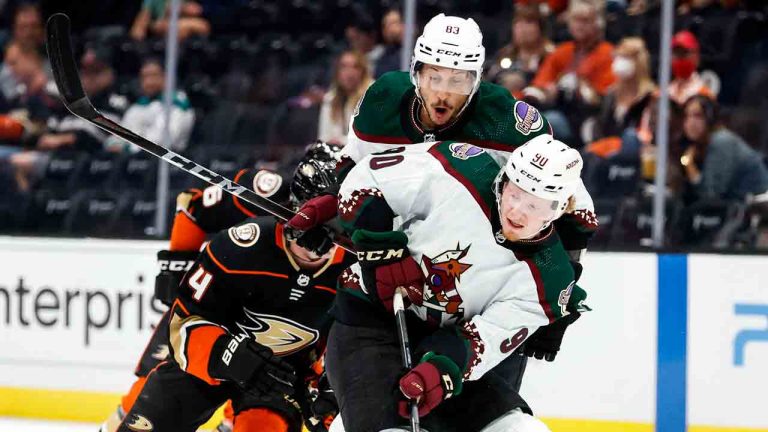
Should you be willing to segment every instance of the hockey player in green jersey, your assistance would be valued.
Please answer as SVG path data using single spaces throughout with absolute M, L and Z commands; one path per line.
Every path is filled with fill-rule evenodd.
M 447 140 L 455 140 L 472 144 L 487 150 L 493 150 L 494 156 L 502 163 L 514 149 L 536 136 L 552 133 L 548 122 L 535 107 L 515 99 L 504 87 L 481 81 L 481 74 L 485 56 L 481 32 L 474 20 L 439 14 L 427 23 L 421 36 L 417 39 L 409 72 L 388 72 L 370 86 L 354 113 L 342 159 L 337 169 L 341 179 L 354 164 L 367 155 L 407 144 Z M 575 208 L 560 219 L 556 227 L 567 250 L 577 260 L 597 226 L 592 200 L 581 183 L 577 190 Z M 298 234 L 326 222 L 335 215 L 335 196 L 327 195 L 309 201 L 289 224 Z M 331 246 L 307 244 L 300 238 L 298 243 L 311 249 L 320 249 Z
M 469 144 L 449 141 L 401 147 L 363 158 L 349 173 L 339 192 L 339 218 L 356 246 L 358 261 L 342 274 L 332 315 L 336 318 L 329 335 L 326 362 L 329 379 L 339 402 L 346 432 L 366 432 L 398 427 L 405 423 L 407 399 L 416 400 L 426 431 L 502 431 L 539 432 L 549 430 L 531 415 L 531 411 L 517 393 L 497 382 L 507 379 L 498 368 L 502 361 L 519 351 L 522 343 L 541 326 L 573 319 L 582 309 L 586 293 L 575 283 L 575 272 L 552 224 L 573 205 L 573 195 L 579 183 L 582 161 L 578 152 L 544 134 L 516 149 L 502 168 L 484 149 Z M 403 372 L 392 311 L 393 294 L 403 288 L 407 293 L 408 336 L 414 349 L 415 366 Z
M 485 57 L 481 31 L 474 20 L 440 14 L 430 20 L 417 40 L 409 72 L 391 72 L 383 75 L 366 92 L 352 118 L 347 144 L 342 151 L 343 157 L 337 168 L 341 178 L 358 162 L 367 155 L 405 145 L 427 141 L 456 140 L 472 144 L 493 155 L 497 162 L 503 163 L 514 149 L 537 136 L 551 133 L 549 124 L 536 108 L 514 98 L 505 88 L 481 81 L 482 67 Z M 582 182 L 578 179 L 573 207 L 553 223 L 564 246 L 574 261 L 574 266 L 579 267 L 578 260 L 597 224 L 592 201 Z M 512 389 L 519 390 L 527 359 L 525 355 L 551 361 L 556 357 L 566 325 L 562 322 L 543 328 L 530 339 L 524 350 L 508 357 L 499 368 L 506 370 L 504 382 Z M 309 200 L 288 224 L 299 236 L 336 216 L 337 199 L 334 193 Z M 330 244 L 321 245 L 304 242 L 299 238 L 298 243 L 322 253 Z

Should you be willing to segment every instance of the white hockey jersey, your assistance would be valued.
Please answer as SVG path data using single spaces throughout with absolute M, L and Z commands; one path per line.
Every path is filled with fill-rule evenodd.
M 456 360 L 466 380 L 476 380 L 504 359 L 538 328 L 576 309 L 586 295 L 574 282 L 574 273 L 562 244 L 551 227 L 541 240 L 533 242 L 508 242 L 501 233 L 492 182 L 501 168 L 485 150 L 465 143 L 446 141 L 405 146 L 385 153 L 364 157 L 349 173 L 340 188 L 339 215 L 345 227 L 351 228 L 370 200 L 383 198 L 394 214 L 394 228 L 407 234 L 410 254 L 421 265 L 426 281 L 421 304 L 412 304 L 409 309 L 421 319 L 441 327 L 453 327 L 466 348 L 464 361 Z M 359 264 L 355 264 L 342 277 L 339 295 L 367 293 Z

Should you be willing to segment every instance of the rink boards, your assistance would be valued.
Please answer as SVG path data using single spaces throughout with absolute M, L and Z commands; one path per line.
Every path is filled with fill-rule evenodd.
M 593 309 L 568 330 L 559 358 L 553 363 L 530 361 L 521 393 L 555 432 L 586 431 L 655 431 L 663 432 L 694 431 L 768 431 L 765 390 L 768 386 L 768 257 L 739 255 L 668 255 L 621 253 L 590 253 L 585 259 L 585 271 L 580 283 L 589 293 L 588 303 Z M 151 299 L 156 268 L 155 254 L 166 242 L 16 238 L 0 238 L 0 341 L 0 414 L 98 422 L 108 415 L 132 381 L 132 371 L 152 328 L 165 308 Z

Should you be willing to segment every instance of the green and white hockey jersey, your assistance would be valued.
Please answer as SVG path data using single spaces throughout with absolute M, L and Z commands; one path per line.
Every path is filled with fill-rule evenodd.
M 505 88 L 483 81 L 471 102 L 456 122 L 438 130 L 425 130 L 418 120 L 418 114 L 421 106 L 407 72 L 387 72 L 370 86 L 361 100 L 351 120 L 347 142 L 342 152 L 344 158 L 338 168 L 340 178 L 344 177 L 349 168 L 366 156 L 398 146 L 416 143 L 452 140 L 469 143 L 487 150 L 502 164 L 513 150 L 538 135 L 552 132 L 548 121 L 535 107 L 516 99 Z M 576 195 L 575 211 L 567 214 L 559 221 L 556 227 L 568 250 L 586 249 L 588 239 L 597 228 L 597 222 L 591 197 L 582 184 Z
M 394 231 L 403 231 L 407 236 L 410 255 L 420 264 L 426 280 L 422 301 L 416 301 L 408 309 L 439 331 L 441 336 L 429 338 L 419 350 L 447 356 L 461 369 L 465 380 L 475 380 L 498 364 L 538 328 L 578 309 L 587 294 L 575 284 L 573 268 L 555 230 L 551 227 L 536 241 L 509 242 L 502 235 L 492 182 L 501 168 L 486 150 L 464 143 L 447 141 L 406 146 L 365 157 L 350 171 L 341 186 L 339 197 L 339 216 L 344 227 L 352 234 L 371 225 L 371 218 L 388 217 Z M 372 287 L 366 287 L 361 267 L 356 263 L 341 275 L 334 314 L 339 321 L 361 326 L 375 306 L 367 294 Z

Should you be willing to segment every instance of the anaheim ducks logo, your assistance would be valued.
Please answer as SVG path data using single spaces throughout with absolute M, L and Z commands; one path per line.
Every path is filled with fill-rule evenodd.
M 246 308 L 244 308 L 247 323 L 237 323 L 238 327 L 244 332 L 251 334 L 257 342 L 272 349 L 273 352 L 278 355 L 288 355 L 298 351 L 312 344 L 318 340 L 319 334 L 317 330 L 307 327 L 288 319 L 278 316 L 263 314 L 258 314 Z
M 133 414 L 129 424 L 126 420 L 126 425 L 129 429 L 133 431 L 144 432 L 153 431 L 153 424 L 149 420 L 142 416 L 137 414 Z

